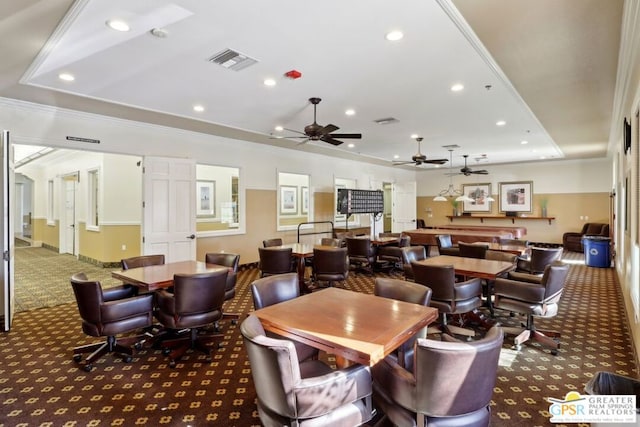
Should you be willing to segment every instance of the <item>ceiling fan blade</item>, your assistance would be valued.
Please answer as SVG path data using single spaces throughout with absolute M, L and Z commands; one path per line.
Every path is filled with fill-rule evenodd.
M 427 159 L 423 161 L 423 163 L 436 164 L 440 165 L 444 164 L 449 160 L 447 159 Z
M 319 129 L 319 132 L 326 135 L 339 129 L 339 127 L 335 125 L 331 124 L 329 124 Z
M 475 171 L 471 171 L 469 172 L 473 174 L 477 174 L 486 175 L 490 173 L 486 170 L 476 170 Z
M 334 138 L 349 139 L 360 139 L 362 138 L 362 134 L 358 133 L 348 133 L 346 134 L 331 134 L 330 136 Z
M 343 144 L 343 141 L 338 141 L 340 140 L 333 139 L 331 135 L 324 135 L 319 138 L 320 140 L 336 146 Z

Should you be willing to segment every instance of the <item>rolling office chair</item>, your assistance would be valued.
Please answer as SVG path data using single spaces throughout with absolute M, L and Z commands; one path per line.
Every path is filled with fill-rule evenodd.
M 453 245 L 451 237 L 449 234 L 444 234 L 442 235 L 436 235 L 436 241 L 438 249 L 438 253 L 441 255 L 459 256 L 459 250 L 458 245 Z
M 344 283 L 347 279 L 349 274 L 349 258 L 347 254 L 347 248 L 334 247 L 330 248 L 321 248 L 315 247 L 312 262 L 312 277 L 314 284 L 325 283 L 329 286 L 333 286 L 335 282 L 340 282 Z
M 295 271 L 295 264 L 292 255 L 292 248 L 266 247 L 268 248 L 258 248 L 259 254 L 259 268 L 261 272 L 261 277 L 292 272 Z
M 132 287 L 125 285 L 111 288 L 103 289 L 99 281 L 88 280 L 84 273 L 77 273 L 72 276 L 70 280 L 76 300 L 82 323 L 83 332 L 92 337 L 107 337 L 106 342 L 87 345 L 74 348 L 74 361 L 79 362 L 83 359 L 81 354 L 91 352 L 85 359 L 84 370 L 88 372 L 92 369 L 93 363 L 107 353 L 117 353 L 123 356 L 123 360 L 129 363 L 132 359 L 133 351 L 131 345 L 139 346 L 140 336 L 128 337 L 117 340 L 116 336 L 136 330 L 151 327 L 153 319 L 153 294 L 136 295 Z
M 412 246 L 406 247 L 402 249 L 403 261 L 403 269 L 404 275 L 406 280 L 414 281 L 414 277 L 413 270 L 411 264 L 412 261 L 418 261 L 423 260 L 427 258 L 426 250 L 424 246 L 416 246 Z
M 156 316 L 161 323 L 168 329 L 175 331 L 177 338 L 164 340 L 162 344 L 164 351 L 169 357 L 169 366 L 173 368 L 181 357 L 190 349 L 202 351 L 210 361 L 211 348 L 208 344 L 222 340 L 225 335 L 217 333 L 205 335 L 198 333 L 201 329 L 220 320 L 223 314 L 222 307 L 225 300 L 225 290 L 228 272 L 227 270 L 193 274 L 174 274 L 173 294 L 163 289 L 156 292 L 157 309 Z M 186 329 L 187 333 L 180 333 Z
M 220 252 L 222 253 L 205 253 L 205 262 L 209 264 L 214 264 L 223 266 L 229 268 L 225 289 L 225 302 L 235 297 L 236 291 L 237 274 L 239 267 L 240 255 L 238 254 Z M 222 319 L 231 319 L 232 323 L 236 324 L 240 316 L 240 313 L 233 313 L 223 312 Z

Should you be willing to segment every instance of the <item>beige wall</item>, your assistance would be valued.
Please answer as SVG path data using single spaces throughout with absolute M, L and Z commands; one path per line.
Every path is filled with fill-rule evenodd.
M 600 222 L 609 223 L 609 193 L 578 193 L 574 194 L 536 194 L 533 198 L 533 212 L 526 215 L 533 216 L 540 216 L 540 199 L 548 199 L 547 216 L 556 218 L 549 224 L 548 220 L 521 219 L 515 218 L 515 225 L 526 227 L 527 231 L 526 239 L 539 242 L 562 243 L 562 234 L 569 231 L 579 231 L 585 222 Z M 434 226 L 451 223 L 446 216 L 452 215 L 453 207 L 450 202 L 433 202 L 433 196 L 418 197 L 417 204 L 417 217 L 424 219 L 427 226 Z M 467 225 L 466 224 L 496 226 L 512 225 L 512 219 L 497 219 L 485 220 L 482 224 L 479 219 L 472 219 L 473 215 L 503 215 L 498 210 L 498 202 L 493 202 L 491 212 L 479 214 L 472 214 L 472 218 L 458 218 L 454 220 L 456 224 Z M 492 196 L 497 200 L 497 193 Z
M 79 233 L 78 237 L 79 241 L 79 256 L 103 263 L 117 263 L 123 258 L 140 255 L 141 251 L 140 226 L 136 225 L 101 225 L 99 231 L 86 231 L 86 224 L 82 222 L 78 224 Z M 124 251 L 122 248 L 123 244 L 125 247 Z
M 52 247 L 59 248 L 59 225 L 58 221 L 55 221 L 55 225 L 48 225 L 46 219 L 42 218 L 34 218 L 32 221 L 32 240 L 36 242 L 42 242 L 42 244 Z

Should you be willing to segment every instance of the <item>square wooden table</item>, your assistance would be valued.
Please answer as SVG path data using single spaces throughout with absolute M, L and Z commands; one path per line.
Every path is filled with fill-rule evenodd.
M 228 270 L 229 267 L 197 261 L 181 261 L 158 265 L 148 266 L 119 271 L 112 271 L 112 277 L 121 280 L 125 283 L 134 285 L 146 291 L 155 291 L 155 290 L 169 287 L 173 285 L 173 279 L 175 274 L 192 274 L 218 271 L 222 269 Z
M 453 265 L 456 275 L 471 277 L 476 277 L 488 280 L 494 280 L 499 276 L 515 268 L 513 263 L 502 261 L 443 255 L 433 257 L 428 258 L 416 262 L 421 264 L 439 266 Z
M 259 318 L 265 329 L 277 334 L 306 344 L 356 363 L 367 365 L 373 365 L 389 354 L 409 338 L 437 318 L 437 309 L 419 305 L 352 291 L 336 288 L 327 288 L 313 293 L 257 310 L 253 313 Z
M 483 245 L 488 246 L 488 249 L 496 251 L 504 252 L 520 256 L 524 254 L 528 251 L 527 247 L 523 245 L 507 244 L 503 244 L 495 242 L 474 242 L 474 244 Z

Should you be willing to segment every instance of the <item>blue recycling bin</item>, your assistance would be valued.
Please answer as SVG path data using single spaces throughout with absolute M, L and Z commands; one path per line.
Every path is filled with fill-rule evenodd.
M 585 259 L 585 265 L 593 267 L 609 268 L 611 265 L 611 252 L 610 248 L 611 244 L 611 240 L 609 237 L 595 236 L 585 236 L 582 240 L 584 249 Z

